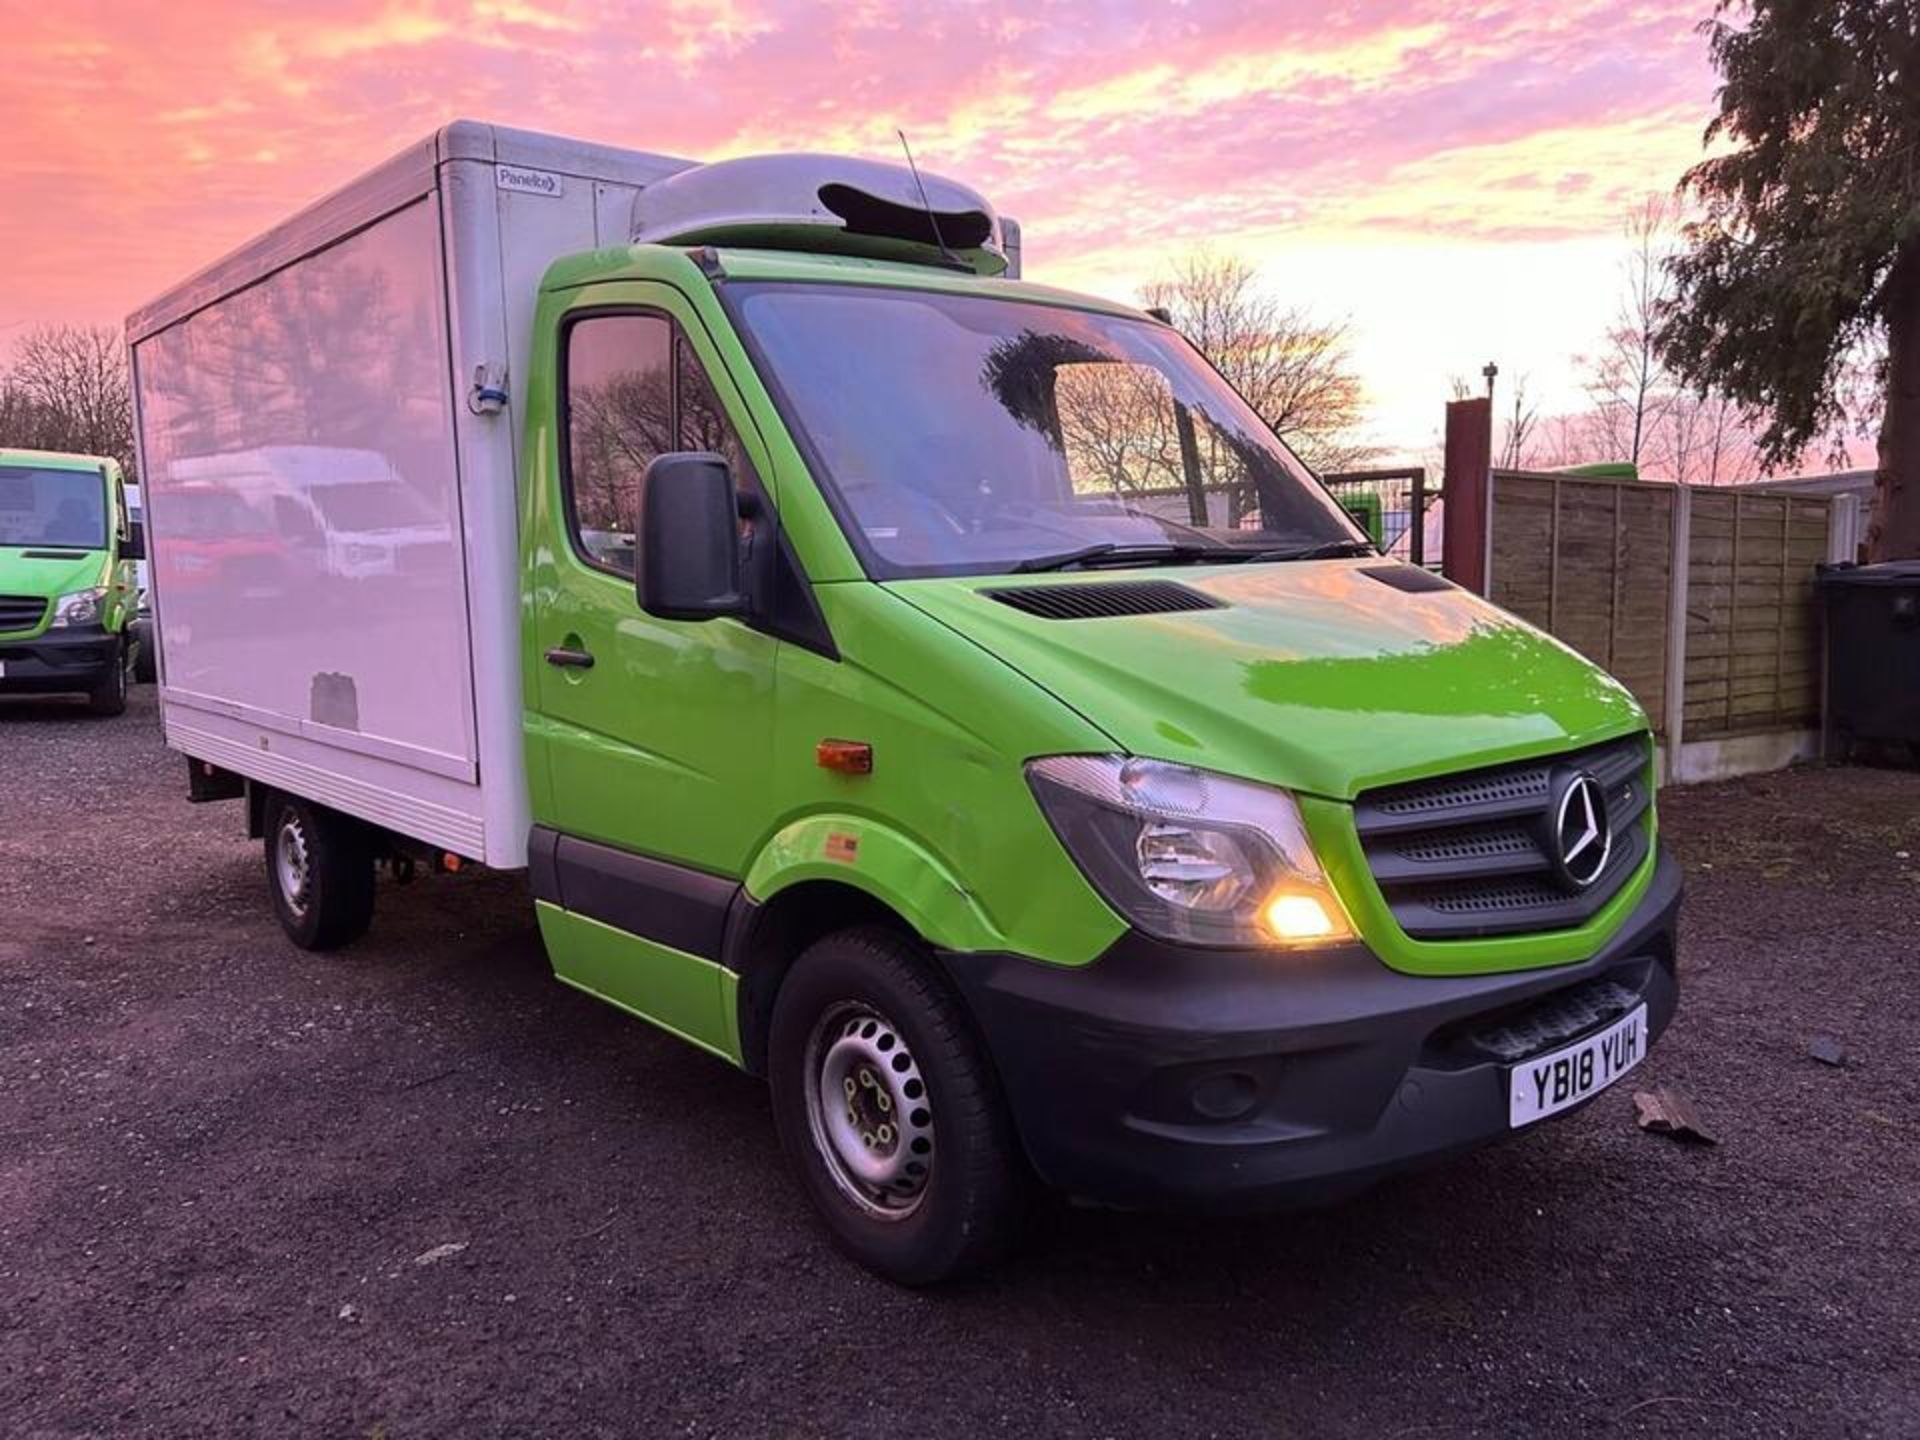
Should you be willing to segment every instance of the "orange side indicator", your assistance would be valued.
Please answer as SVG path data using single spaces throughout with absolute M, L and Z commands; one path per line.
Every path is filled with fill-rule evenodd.
M 830 832 L 826 838 L 823 849 L 825 858 L 843 863 L 856 863 L 858 855 L 858 836 L 843 832 Z
M 816 746 L 816 762 L 822 768 L 850 775 L 869 775 L 873 768 L 873 752 L 870 743 L 835 739 L 824 739 Z

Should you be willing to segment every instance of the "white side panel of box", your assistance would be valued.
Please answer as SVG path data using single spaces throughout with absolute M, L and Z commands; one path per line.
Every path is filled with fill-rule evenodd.
M 463 121 L 454 123 L 197 274 L 129 319 L 160 652 L 163 724 L 174 748 L 394 830 L 501 867 L 524 865 L 529 811 L 522 745 L 516 467 L 538 283 L 554 258 L 618 242 L 636 190 L 689 164 L 682 160 Z M 466 399 L 481 366 L 510 393 L 504 411 L 474 414 Z
M 267 725 L 295 723 L 348 751 L 381 756 L 469 784 L 478 782 L 460 503 L 455 462 L 437 199 L 430 195 L 148 338 L 140 347 L 148 514 L 167 657 L 166 702 L 257 715 Z

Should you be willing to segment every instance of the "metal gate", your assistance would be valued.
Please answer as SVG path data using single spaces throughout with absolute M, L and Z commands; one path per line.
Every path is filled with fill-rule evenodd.
M 1320 477 L 1331 493 L 1386 553 L 1418 566 L 1438 568 L 1441 560 L 1440 487 L 1429 487 L 1424 468 L 1410 467 L 1330 473 Z

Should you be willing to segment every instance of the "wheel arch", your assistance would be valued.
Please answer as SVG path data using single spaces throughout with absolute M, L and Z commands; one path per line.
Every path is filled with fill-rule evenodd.
M 866 889 L 831 879 L 806 879 L 787 886 L 762 904 L 742 889 L 728 918 L 722 962 L 735 978 L 735 1001 L 741 1066 L 751 1074 L 764 1075 L 773 1010 L 780 987 L 798 956 L 818 940 L 838 931 L 863 926 L 886 928 L 922 941 L 926 939 L 904 914 Z
M 722 963 L 737 977 L 737 1013 L 743 1066 L 762 1074 L 773 1001 L 788 967 L 808 945 L 833 931 L 870 923 L 901 931 L 935 950 L 996 950 L 1004 947 L 1003 937 L 974 898 L 941 859 L 911 837 L 869 817 L 840 813 L 810 814 L 780 829 L 760 850 L 748 872 L 728 920 Z
M 933 953 L 945 978 L 962 992 L 951 957 L 972 954 L 1019 955 L 1077 967 L 1104 953 L 1125 927 L 1085 885 L 1085 905 L 1059 894 L 1054 885 L 1032 884 L 1008 900 L 1016 914 L 990 912 L 977 888 L 961 881 L 963 870 L 922 839 L 871 815 L 831 810 L 805 815 L 781 827 L 756 851 L 728 916 L 722 962 L 736 983 L 739 1035 L 745 1068 L 755 1072 L 764 1054 L 764 1023 L 785 968 L 808 944 L 832 930 L 874 921 L 913 937 Z M 767 911 L 792 905 L 801 919 L 777 922 L 797 929 L 760 931 Z M 757 965 L 771 969 L 748 976 Z

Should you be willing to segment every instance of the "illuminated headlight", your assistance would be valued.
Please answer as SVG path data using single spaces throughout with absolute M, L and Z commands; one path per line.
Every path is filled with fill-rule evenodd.
M 1028 764 L 1028 782 L 1064 846 L 1103 897 L 1138 928 L 1161 939 L 1224 946 L 1321 943 L 1351 937 L 1352 929 L 1312 850 L 1297 803 L 1286 791 L 1165 762 L 1117 756 L 1056 756 Z
M 108 592 L 103 588 L 94 588 L 62 595 L 57 602 L 50 625 L 54 627 L 80 627 L 98 623 L 103 603 Z

